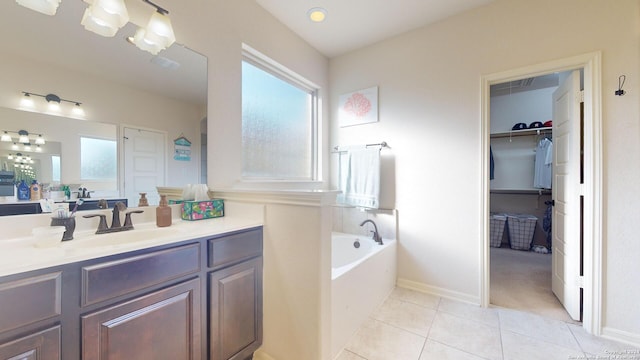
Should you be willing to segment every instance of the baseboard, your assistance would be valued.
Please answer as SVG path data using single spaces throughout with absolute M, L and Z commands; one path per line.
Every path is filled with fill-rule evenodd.
M 476 305 L 480 305 L 480 300 L 479 296 L 474 296 L 467 294 L 439 287 L 428 285 L 423 283 L 401 278 L 398 277 L 396 285 L 400 287 L 434 295 L 449 299 L 468 303 Z
M 632 333 L 625 331 L 608 327 L 603 327 L 601 332 L 601 336 L 607 339 L 616 341 L 640 348 L 640 334 Z
M 260 349 L 258 349 L 254 354 L 252 358 L 252 360 L 277 360 Z

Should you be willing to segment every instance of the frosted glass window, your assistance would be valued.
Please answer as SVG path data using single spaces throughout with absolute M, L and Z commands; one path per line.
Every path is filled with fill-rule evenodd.
M 98 180 L 102 181 L 111 180 L 116 180 L 117 176 L 117 144 L 115 140 L 109 140 L 85 137 L 81 137 L 81 180 Z
M 316 131 L 315 108 L 317 90 L 306 86 L 266 65 L 245 59 L 242 64 L 242 143 L 243 153 L 242 176 L 246 179 L 285 180 L 315 180 L 315 142 Z

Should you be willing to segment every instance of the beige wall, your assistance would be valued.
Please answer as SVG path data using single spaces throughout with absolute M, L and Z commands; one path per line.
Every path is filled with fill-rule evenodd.
M 634 89 L 638 87 L 640 2 L 636 0 L 605 1 L 601 0 L 499 0 L 489 5 L 333 59 L 330 63 L 332 118 L 336 120 L 338 95 L 357 89 L 379 85 L 380 123 L 341 129 L 332 123 L 332 144 L 387 141 L 396 155 L 397 205 L 399 212 L 399 277 L 423 284 L 434 290 L 480 303 L 481 195 L 481 128 L 480 77 L 484 75 L 602 50 L 602 92 L 604 191 L 603 195 L 604 257 L 603 328 L 608 335 L 640 343 L 640 312 L 634 304 L 640 293 L 636 276 L 640 271 L 640 243 L 636 240 L 640 229 L 636 217 L 640 194 L 637 185 L 640 176 L 639 101 Z M 613 94 L 621 74 L 626 74 L 626 96 L 618 97 Z

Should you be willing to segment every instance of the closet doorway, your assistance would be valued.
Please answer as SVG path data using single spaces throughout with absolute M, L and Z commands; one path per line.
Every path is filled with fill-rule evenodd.
M 553 145 L 554 131 L 553 121 L 560 111 L 554 109 L 554 98 L 565 96 L 564 84 L 571 83 L 572 71 L 527 78 L 491 85 L 490 92 L 490 152 L 493 162 L 490 171 L 490 278 L 491 282 L 490 301 L 492 305 L 532 312 L 543 316 L 565 321 L 580 320 L 580 303 L 570 305 L 576 310 L 571 317 L 557 298 L 563 297 L 564 291 L 558 291 L 558 285 L 554 290 L 554 264 L 562 264 L 564 261 L 554 261 L 552 254 L 553 249 L 552 230 L 554 209 L 552 205 L 559 194 L 552 193 L 555 188 L 552 184 L 558 164 L 554 161 L 557 150 L 563 147 Z M 559 138 L 565 142 L 567 126 L 561 126 L 565 134 Z M 580 73 L 576 71 L 576 81 L 580 84 Z
M 505 307 L 512 307 L 567 321 L 582 321 L 586 330 L 597 334 L 600 330 L 601 257 L 600 184 L 601 161 L 600 150 L 600 54 L 594 53 L 549 63 L 483 77 L 483 152 L 486 156 L 483 181 L 484 238 L 482 245 L 482 306 L 492 304 Z M 504 237 L 496 244 L 495 234 L 491 247 L 491 213 L 507 213 L 514 226 L 506 225 Z M 549 157 L 539 156 L 548 149 L 541 144 L 553 142 L 553 175 L 541 185 L 539 175 L 534 171 L 536 162 L 549 163 Z M 570 121 L 560 121 L 555 119 L 568 119 L 568 109 L 577 109 L 576 118 Z M 578 95 L 581 86 L 584 90 L 584 107 L 580 106 Z M 532 95 L 532 104 L 527 104 L 527 91 Z M 563 89 L 567 82 L 578 89 Z M 536 97 L 546 99 L 546 106 L 541 105 Z M 551 225 L 551 237 L 547 237 L 549 218 Z M 509 228 L 519 232 L 508 237 Z M 531 227 L 532 222 L 536 225 L 533 233 Z M 489 164 L 491 156 L 495 167 Z M 532 248 L 539 252 L 528 251 Z

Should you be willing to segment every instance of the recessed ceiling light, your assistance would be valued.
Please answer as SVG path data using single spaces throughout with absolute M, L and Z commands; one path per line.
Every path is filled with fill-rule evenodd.
M 320 22 L 324 21 L 327 15 L 327 13 L 326 9 L 317 7 L 310 9 L 307 13 L 307 14 L 310 20 L 314 22 Z

